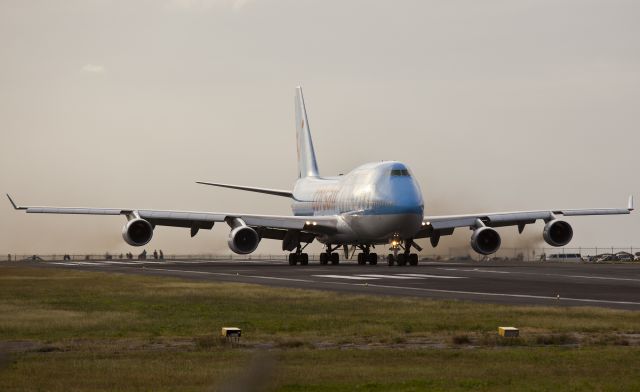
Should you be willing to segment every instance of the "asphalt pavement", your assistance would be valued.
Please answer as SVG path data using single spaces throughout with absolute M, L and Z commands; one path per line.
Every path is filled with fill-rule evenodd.
M 529 304 L 555 306 L 592 306 L 640 310 L 640 264 L 599 264 L 532 262 L 422 262 L 417 266 L 358 265 L 352 262 L 343 262 L 339 265 L 325 265 L 289 266 L 285 261 L 265 261 L 255 260 L 237 261 L 219 260 L 213 261 L 197 260 L 179 261 L 145 260 L 113 260 L 109 261 L 38 261 L 4 262 L 0 265 L 15 265 L 51 268 L 68 268 L 94 271 L 176 277 L 210 281 L 250 283 L 281 287 L 326 290 L 361 294 L 421 297 L 439 299 L 454 299 L 506 304 Z

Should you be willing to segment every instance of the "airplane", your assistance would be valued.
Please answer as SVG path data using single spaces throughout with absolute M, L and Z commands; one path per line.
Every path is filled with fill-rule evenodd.
M 238 254 L 249 254 L 255 251 L 263 238 L 282 241 L 282 250 L 290 252 L 288 257 L 289 265 L 308 265 L 309 257 L 303 250 L 316 239 L 324 245 L 324 252 L 320 254 L 320 264 L 339 264 L 340 259 L 338 251 L 342 248 L 346 259 L 359 249 L 358 264 L 378 264 L 378 256 L 374 246 L 390 246 L 386 259 L 388 265 L 418 265 L 418 256 L 411 249 L 422 250 L 415 240 L 429 238 L 432 246 L 436 248 L 441 237 L 451 235 L 456 228 L 468 228 L 473 231 L 470 240 L 471 248 L 481 255 L 489 255 L 498 251 L 501 245 L 501 238 L 495 227 L 516 226 L 520 234 L 528 224 L 541 220 L 545 222 L 542 237 L 551 246 L 559 247 L 567 245 L 573 237 L 573 227 L 563 218 L 573 216 L 630 214 L 634 207 L 633 196 L 629 196 L 627 208 L 563 209 L 510 212 L 497 212 L 444 216 L 425 216 L 421 189 L 410 169 L 400 161 L 384 161 L 364 164 L 343 175 L 328 177 L 320 175 L 315 154 L 302 88 L 298 85 L 295 96 L 298 178 L 292 190 L 283 190 L 200 181 L 196 183 L 288 198 L 292 200 L 292 216 L 244 214 L 240 213 L 155 210 L 124 208 L 34 207 L 19 206 L 7 195 L 14 209 L 31 213 L 109 215 L 124 215 L 127 220 L 122 230 L 123 239 L 131 246 L 143 246 L 150 242 L 157 226 L 189 227 L 192 238 L 201 229 L 211 230 L 215 223 L 226 223 L 230 228 L 228 243 L 229 249 Z

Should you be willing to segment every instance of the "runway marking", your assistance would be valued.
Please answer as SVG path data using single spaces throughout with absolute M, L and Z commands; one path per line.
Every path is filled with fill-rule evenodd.
M 555 274 L 543 273 L 512 271 L 502 271 L 488 270 L 476 268 L 472 269 L 441 268 L 437 268 L 440 270 L 452 271 L 469 272 L 493 273 L 506 274 L 513 274 L 556 277 L 571 278 L 594 279 L 607 280 L 640 282 L 640 279 L 634 278 L 623 278 L 600 276 L 578 275 L 569 275 Z
M 408 276 L 397 275 L 393 275 L 373 274 L 364 274 L 362 275 L 357 275 L 363 277 L 377 278 L 402 279 L 422 279 L 424 278 Z
M 380 279 L 377 277 L 357 276 L 337 275 L 311 275 L 317 277 L 330 278 L 341 279 L 360 280 L 375 280 Z
M 102 263 L 94 262 L 86 262 L 74 261 L 72 262 L 60 262 L 50 263 L 53 264 L 65 265 L 78 266 L 99 266 L 103 265 Z
M 482 292 L 464 291 L 452 290 L 430 289 L 414 287 L 392 286 L 381 285 L 375 284 L 371 284 L 370 287 L 392 288 L 397 289 L 414 290 L 432 292 L 475 295 L 490 296 L 499 296 L 520 298 L 541 299 L 559 301 L 567 301 L 585 302 L 602 303 L 636 305 L 640 305 L 640 302 L 603 300 L 577 298 L 563 297 L 559 300 L 558 297 L 521 294 L 495 293 Z
M 452 279 L 465 279 L 468 277 L 460 276 L 453 276 L 439 275 L 419 274 L 399 274 L 402 276 L 420 277 L 427 278 L 431 278 Z
M 418 287 L 373 284 L 368 284 L 368 288 L 383 288 L 414 291 L 480 296 L 497 297 L 504 297 L 545 300 L 551 302 L 560 303 L 560 301 L 568 302 L 574 302 L 628 305 L 640 306 L 640 302 L 628 301 L 602 300 L 594 299 L 563 297 L 559 299 L 553 296 L 548 296 L 521 294 L 498 293 L 439 289 L 433 289 Z M 218 273 L 202 271 L 183 270 L 162 268 L 145 268 L 146 271 L 153 271 L 183 273 L 231 277 L 254 278 L 261 279 L 291 281 L 340 285 L 346 285 L 364 287 L 364 284 L 332 281 L 318 281 L 301 279 L 283 278 L 264 276 L 253 276 L 224 273 Z M 313 275 L 319 277 L 325 277 L 343 279 L 366 280 L 376 280 L 380 278 L 334 275 Z M 79 264 L 69 263 L 55 262 L 50 264 L 75 265 Z
M 624 305 L 633 305 L 640 306 L 640 302 L 590 299 L 578 298 L 562 297 L 559 301 L 557 297 L 551 296 L 545 296 L 521 294 L 495 293 L 466 291 L 454 290 L 434 289 L 406 286 L 400 286 L 384 285 L 372 283 L 367 286 L 370 288 L 385 288 L 407 290 L 429 292 L 433 292 L 453 294 L 460 294 L 482 296 L 508 297 L 534 299 L 553 300 L 554 302 L 567 301 L 594 303 L 619 304 Z M 342 285 L 365 286 L 362 284 L 343 282 L 332 282 L 329 281 L 320 283 Z
M 144 270 L 159 271 L 174 272 L 199 274 L 219 276 L 237 277 L 252 278 L 262 279 L 279 280 L 288 281 L 305 282 L 309 282 L 313 283 L 314 281 L 310 280 L 289 278 L 272 277 L 268 276 L 250 275 L 243 275 L 227 273 L 217 273 L 202 271 L 180 270 L 171 269 L 153 268 L 147 268 Z

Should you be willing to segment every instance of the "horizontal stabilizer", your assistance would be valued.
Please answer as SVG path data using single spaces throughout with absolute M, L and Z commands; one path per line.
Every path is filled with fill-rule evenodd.
M 196 183 L 200 184 L 220 187 L 233 189 L 254 192 L 273 195 L 277 196 L 293 198 L 293 193 L 290 191 L 273 189 L 253 187 L 235 185 L 229 184 L 208 182 L 196 181 Z

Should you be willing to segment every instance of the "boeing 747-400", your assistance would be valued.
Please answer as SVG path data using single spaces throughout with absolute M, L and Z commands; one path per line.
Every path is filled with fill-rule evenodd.
M 224 221 L 230 228 L 228 243 L 230 249 L 239 254 L 249 254 L 255 251 L 262 239 L 281 240 L 283 251 L 289 251 L 289 265 L 308 264 L 308 254 L 304 253 L 305 247 L 316 239 L 325 246 L 320 256 L 320 264 L 339 264 L 339 248 L 348 257 L 349 249 L 359 249 L 358 264 L 377 264 L 378 256 L 374 251 L 376 245 L 390 247 L 386 259 L 389 265 L 417 265 L 418 257 L 411 249 L 422 250 L 415 240 L 429 238 L 432 246 L 437 246 L 441 236 L 451 235 L 456 228 L 466 227 L 472 230 L 470 242 L 473 249 L 484 256 L 495 253 L 501 245 L 501 238 L 495 227 L 516 226 L 521 234 L 526 225 L 542 219 L 545 223 L 542 236 L 549 245 L 558 247 L 567 245 L 573 237 L 573 230 L 570 224 L 562 218 L 571 216 L 629 214 L 633 209 L 633 199 L 630 195 L 627 208 L 563 209 L 511 212 L 495 212 L 449 216 L 424 216 L 425 208 L 420 187 L 410 169 L 403 162 L 387 161 L 363 164 L 345 175 L 329 177 L 319 175 L 302 89 L 297 87 L 295 100 L 298 167 L 298 178 L 291 190 L 270 189 L 209 182 L 197 182 L 203 184 L 284 197 L 292 199 L 292 216 L 262 215 L 220 212 L 204 212 L 153 210 L 129 208 L 27 207 L 19 206 L 9 197 L 14 209 L 33 213 L 111 215 L 124 215 L 127 220 L 122 231 L 123 239 L 132 246 L 142 246 L 150 242 L 156 226 L 173 226 L 189 228 L 193 238 L 200 229 L 212 229 L 215 223 Z

